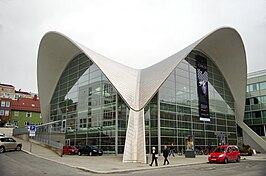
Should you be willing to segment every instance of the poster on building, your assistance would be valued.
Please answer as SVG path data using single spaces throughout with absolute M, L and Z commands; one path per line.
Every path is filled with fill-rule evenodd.
M 197 85 L 198 98 L 199 108 L 199 112 L 200 120 L 203 121 L 210 121 L 209 109 L 209 105 L 208 86 L 208 78 L 207 63 L 207 59 L 199 55 L 197 55 L 196 58 L 196 67 Z

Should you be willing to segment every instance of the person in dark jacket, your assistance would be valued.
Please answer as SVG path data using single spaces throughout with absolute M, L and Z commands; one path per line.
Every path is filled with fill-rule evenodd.
M 152 161 L 150 165 L 151 166 L 152 166 L 154 161 L 155 161 L 155 165 L 158 166 L 157 160 L 158 156 L 158 152 L 155 147 L 152 147 Z
M 164 165 L 165 165 L 167 161 L 167 166 L 169 163 L 168 159 L 169 151 L 166 145 L 165 144 L 163 152 L 164 160 Z
M 173 157 L 175 157 L 174 153 L 174 149 L 173 142 L 170 147 L 170 151 L 169 155 L 170 157 L 172 153 Z

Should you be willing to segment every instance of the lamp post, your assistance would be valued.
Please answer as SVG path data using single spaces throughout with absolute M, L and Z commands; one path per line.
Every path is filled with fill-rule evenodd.
M 102 126 L 100 126 L 99 128 L 98 126 L 99 134 L 99 148 L 101 148 L 101 138 Z

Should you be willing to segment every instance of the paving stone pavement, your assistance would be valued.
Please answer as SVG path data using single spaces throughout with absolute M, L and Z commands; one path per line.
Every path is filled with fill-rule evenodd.
M 16 138 L 17 141 L 22 142 L 23 147 L 22 148 L 23 151 L 29 154 L 62 164 L 89 172 L 96 173 L 117 173 L 134 171 L 143 170 L 156 169 L 160 169 L 170 167 L 176 167 L 195 164 L 202 164 L 207 163 L 207 155 L 198 155 L 194 158 L 187 158 L 183 155 L 181 156 L 169 157 L 170 164 L 163 166 L 163 160 L 164 160 L 163 156 L 159 156 L 158 161 L 159 166 L 155 167 L 155 163 L 152 167 L 148 164 L 136 163 L 122 163 L 122 155 L 109 155 L 105 154 L 102 156 L 88 156 L 68 155 L 64 155 L 61 157 L 53 151 L 49 149 L 39 145 L 33 142 L 32 145 L 32 149 L 30 153 L 30 142 L 22 140 L 23 139 Z M 249 156 L 244 156 L 240 158 L 242 159 L 248 160 L 253 159 L 266 159 L 266 154 L 260 154 L 259 155 Z M 151 163 L 151 156 L 148 156 L 148 162 Z

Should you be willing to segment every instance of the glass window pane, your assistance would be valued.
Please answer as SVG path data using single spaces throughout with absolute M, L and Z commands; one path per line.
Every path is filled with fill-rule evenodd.
M 262 90 L 266 89 L 266 82 L 261 82 L 260 84 L 259 82 L 260 90 Z

